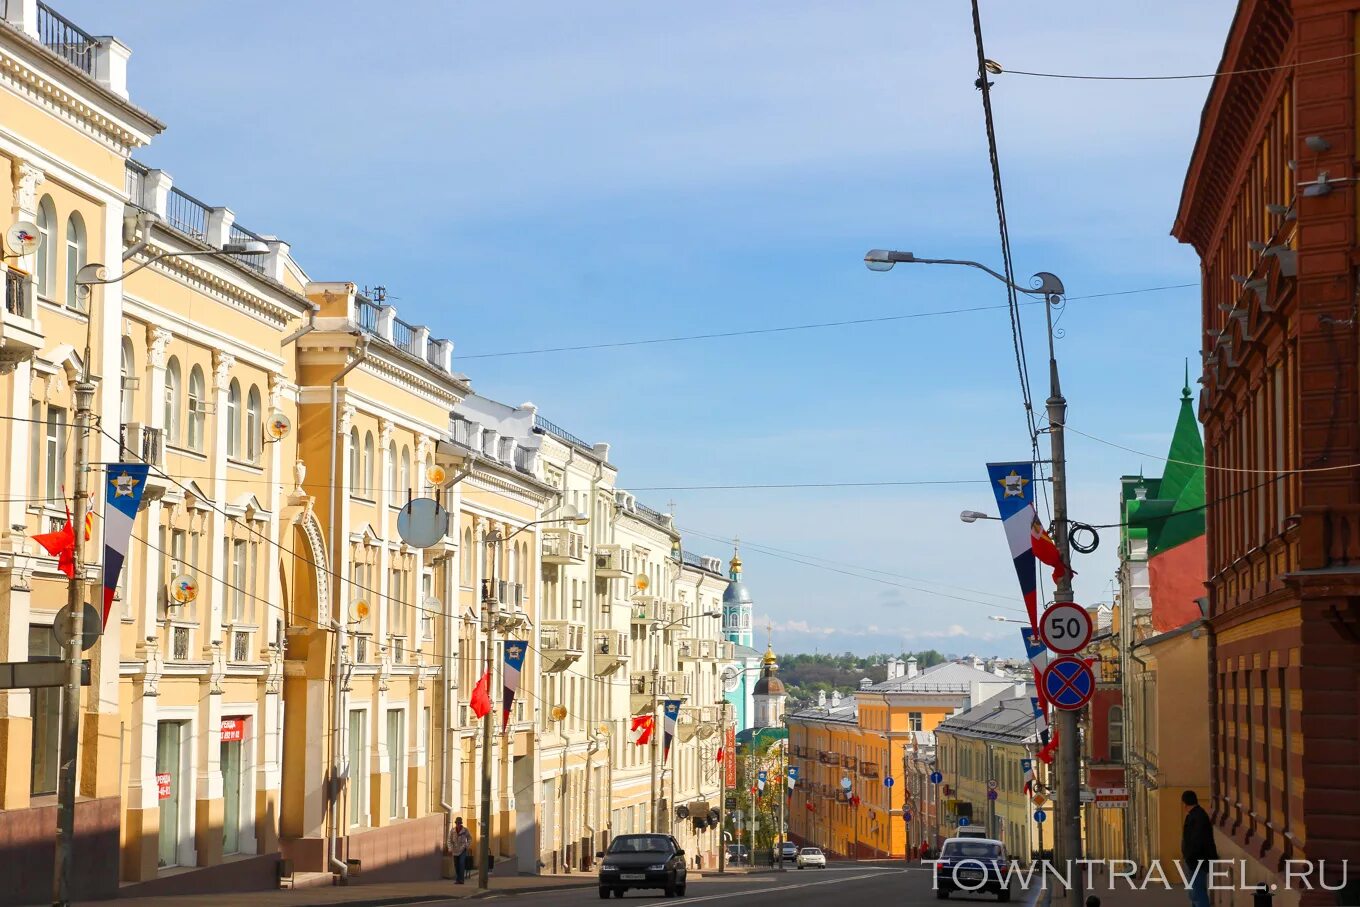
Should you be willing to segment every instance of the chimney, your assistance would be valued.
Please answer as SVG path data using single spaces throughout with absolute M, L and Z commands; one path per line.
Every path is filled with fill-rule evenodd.
M 984 666 L 983 660 L 977 656 L 972 656 L 971 662 L 973 669 L 982 670 Z
M 1003 664 L 999 659 L 993 663 L 992 672 L 999 677 L 1006 677 L 1007 675 Z
M 827 704 L 827 700 L 825 691 L 819 691 L 817 697 L 817 703 L 818 707 L 825 708 Z
M 1014 696 L 1018 698 L 1023 698 L 1028 696 L 1029 690 L 1028 684 L 1023 681 L 1016 681 L 1014 685 Z
M 910 656 L 906 662 L 906 677 L 909 679 L 916 677 L 918 674 L 918 663 L 915 656 Z
M 841 696 L 839 691 L 833 691 L 831 697 L 830 704 L 833 709 L 839 706 L 841 702 Z
M 864 690 L 870 688 L 872 685 L 872 680 L 867 677 L 863 677 L 859 683 L 859 689 Z

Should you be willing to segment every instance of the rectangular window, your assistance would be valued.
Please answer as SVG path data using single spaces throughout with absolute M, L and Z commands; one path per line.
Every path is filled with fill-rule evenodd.
M 55 793 L 57 786 L 57 772 L 61 703 L 61 689 L 55 687 L 32 690 L 32 741 L 30 794 L 38 795 Z M 61 653 L 49 625 L 31 625 L 28 634 L 28 661 L 46 661 L 57 660 Z
M 361 709 L 350 710 L 349 721 L 348 747 L 349 805 L 349 825 L 358 826 L 367 824 L 368 778 L 369 770 L 366 762 L 367 744 L 366 711 Z
M 40 402 L 35 401 L 31 403 L 30 414 L 31 421 L 28 427 L 30 443 L 29 450 L 29 486 L 30 496 L 36 499 L 41 495 L 42 484 L 41 479 L 42 474 L 41 463 L 43 446 L 42 415 L 42 406 Z
M 394 636 L 406 636 L 405 616 L 406 611 L 403 590 L 403 579 L 404 573 L 400 567 L 392 567 L 389 576 L 388 601 L 389 625 L 389 633 Z
M 912 731 L 923 731 L 923 713 L 919 712 L 909 712 L 909 729 Z
M 404 710 L 398 709 L 389 709 L 387 716 L 387 740 L 390 799 L 389 817 L 395 819 L 404 817 L 406 781 L 405 774 L 405 754 L 406 746 Z
M 1284 365 L 1276 365 L 1271 374 L 1271 380 L 1273 396 L 1273 420 L 1274 470 L 1281 471 L 1288 469 L 1286 453 L 1287 436 L 1285 391 L 1284 384 Z M 1286 504 L 1286 496 L 1288 481 L 1286 477 L 1278 476 L 1274 484 L 1275 513 L 1277 530 L 1282 531 L 1284 527 L 1284 520 L 1287 515 Z
M 62 496 L 62 487 L 65 481 L 67 440 L 66 421 L 66 412 L 63 408 L 49 406 L 47 411 L 45 456 L 46 496 L 51 503 Z
M 229 546 L 230 556 L 230 572 L 232 589 L 228 590 L 231 603 L 231 619 L 233 623 L 244 623 L 247 592 L 247 543 L 243 540 L 228 540 L 224 543 Z

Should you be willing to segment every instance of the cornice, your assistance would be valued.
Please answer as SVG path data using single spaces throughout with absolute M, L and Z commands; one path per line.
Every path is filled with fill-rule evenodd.
M 47 50 L 36 45 L 28 49 L 35 57 L 41 53 L 44 62 L 64 67 L 71 77 L 87 82 L 91 89 L 107 96 L 106 100 L 141 121 L 144 131 L 130 129 L 113 116 L 68 89 L 36 68 L 35 61 L 23 59 L 17 47 L 4 47 L 0 59 L 0 83 L 124 157 L 133 149 L 148 144 L 153 135 L 163 130 L 164 125 L 109 92 L 82 72 L 55 58 L 49 59 Z M 1 34 L 33 43 L 7 23 L 0 21 Z
M 501 494 L 517 502 L 537 508 L 551 495 L 546 491 L 533 492 L 538 490 L 516 482 L 507 478 L 478 470 L 462 481 L 469 486 L 493 493 Z
M 132 260 L 138 264 L 150 261 L 154 255 L 168 252 L 173 256 L 160 259 L 150 264 L 147 269 L 179 281 L 199 292 L 264 322 L 276 330 L 282 330 L 297 314 L 197 264 L 193 258 L 175 258 L 172 254 L 177 250 L 157 245 L 139 253 Z
M 450 411 L 463 397 L 456 388 L 441 385 L 417 373 L 406 365 L 401 359 L 388 355 L 389 350 L 378 344 L 371 344 L 360 368 L 377 376 L 394 379 L 405 389 L 427 401 L 441 406 Z

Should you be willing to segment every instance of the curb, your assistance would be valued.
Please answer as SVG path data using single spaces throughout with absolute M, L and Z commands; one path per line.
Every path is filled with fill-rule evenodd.
M 528 893 L 562 891 L 595 887 L 599 882 L 595 879 L 580 882 L 566 882 L 558 884 L 528 887 L 521 889 L 493 889 L 481 890 L 460 899 L 471 900 L 479 900 L 503 896 L 509 896 Z M 385 902 L 393 904 L 404 903 L 412 903 L 408 900 Z M 429 902 L 430 898 L 426 897 L 419 900 Z

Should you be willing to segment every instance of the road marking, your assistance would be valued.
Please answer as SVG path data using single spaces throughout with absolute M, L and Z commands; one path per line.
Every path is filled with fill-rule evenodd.
M 800 883 L 760 889 L 758 893 L 763 894 L 836 884 L 860 879 L 875 878 L 885 874 L 905 871 L 900 869 L 884 869 L 847 877 L 840 877 L 814 882 Z M 685 902 L 692 903 L 740 897 L 751 897 L 752 891 L 740 891 L 727 893 L 685 898 Z

